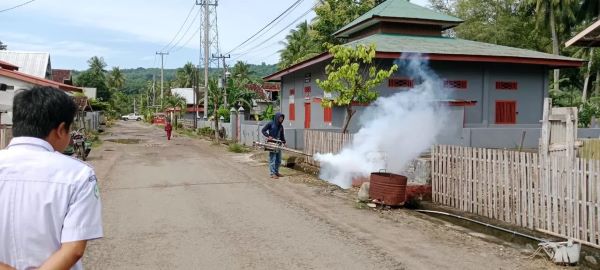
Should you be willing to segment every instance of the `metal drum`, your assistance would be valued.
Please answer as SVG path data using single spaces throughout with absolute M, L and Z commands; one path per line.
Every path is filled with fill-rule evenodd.
M 381 172 L 377 173 L 372 173 L 370 179 L 370 187 L 369 194 L 371 199 L 376 200 L 383 204 L 391 206 L 396 206 L 403 205 L 406 199 L 407 177 L 401 175 L 389 173 L 384 173 Z

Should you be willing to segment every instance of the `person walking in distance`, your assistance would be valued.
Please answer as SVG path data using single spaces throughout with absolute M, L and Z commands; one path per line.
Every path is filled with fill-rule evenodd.
M 167 136 L 168 140 L 171 140 L 172 129 L 173 129 L 172 125 L 170 120 L 167 120 L 165 127 L 165 129 Z
M 284 146 L 286 142 L 284 131 L 283 122 L 285 118 L 285 115 L 281 113 L 276 113 L 272 122 L 268 123 L 262 130 L 262 134 L 267 138 L 267 142 L 281 142 Z M 283 176 L 279 172 L 279 168 L 281 164 L 281 150 L 274 150 L 269 153 L 269 162 L 270 174 L 271 178 L 276 179 Z
M 61 90 L 49 87 L 35 87 L 30 90 L 18 90 L 13 101 L 13 138 L 7 148 L 0 151 L 0 269 L 82 269 L 81 259 L 85 252 L 87 241 L 103 237 L 100 194 L 94 169 L 89 165 L 79 160 L 62 154 L 71 140 L 70 129 L 77 111 L 77 106 L 70 96 Z

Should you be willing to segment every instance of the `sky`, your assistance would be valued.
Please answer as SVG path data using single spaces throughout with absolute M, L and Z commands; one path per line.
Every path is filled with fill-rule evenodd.
M 165 68 L 175 68 L 183 66 L 187 61 L 197 65 L 199 56 L 199 37 L 196 35 L 199 23 L 197 8 L 194 0 L 35 0 L 33 2 L 15 9 L 0 13 L 0 40 L 7 45 L 9 50 L 24 51 L 41 51 L 50 53 L 53 68 L 82 70 L 87 68 L 87 60 L 93 56 L 102 56 L 110 67 L 117 66 L 121 68 L 160 67 L 160 56 L 155 55 L 157 51 L 168 51 L 169 55 L 165 56 L 164 61 Z M 296 0 L 220 0 L 217 9 L 220 52 L 226 53 L 232 50 L 288 8 Z M 277 63 L 279 56 L 277 52 L 283 47 L 280 43 L 292 27 L 305 20 L 311 20 L 315 15 L 311 10 L 316 0 L 303 0 L 297 7 L 263 35 L 233 51 L 227 61 L 233 63 L 239 60 L 255 64 L 267 63 L 272 64 Z M 27 0 L 0 0 L 0 11 L 26 2 Z M 426 7 L 428 0 L 412 0 L 412 2 Z M 188 14 L 191 14 L 186 24 L 182 26 Z M 173 46 L 165 47 L 174 39 Z

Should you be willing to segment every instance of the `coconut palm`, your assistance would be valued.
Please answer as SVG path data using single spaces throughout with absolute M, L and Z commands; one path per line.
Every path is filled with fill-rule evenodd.
M 118 91 L 123 89 L 125 82 L 125 77 L 119 67 L 113 67 L 108 77 L 108 85 L 111 89 L 116 90 Z
M 242 88 L 246 85 L 253 82 L 252 78 L 251 77 L 254 73 L 254 72 L 250 70 L 250 66 L 246 63 L 241 61 L 238 61 L 234 66 L 232 70 L 232 74 L 230 83 L 229 84 L 230 86 L 231 84 L 233 88 Z
M 238 61 L 233 67 L 232 71 L 232 75 L 234 79 L 246 80 L 250 80 L 250 79 L 254 72 L 250 70 L 250 65 L 245 62 L 241 61 Z
M 88 60 L 89 67 L 90 68 L 88 69 L 95 73 L 97 74 L 104 73 L 107 71 L 105 69 L 107 65 L 103 58 L 104 57 L 100 57 L 94 56 Z
M 194 85 L 194 77 L 196 73 L 196 69 L 194 65 L 190 62 L 188 62 L 181 68 L 177 69 L 176 74 L 176 83 L 179 87 L 186 88 L 192 88 Z
M 584 77 L 584 82 L 582 99 L 584 103 L 587 98 L 589 85 L 595 58 L 595 52 L 594 48 L 581 48 L 572 56 L 579 58 L 587 58 L 588 63 Z M 591 20 L 594 20 L 600 16 L 600 2 L 597 0 L 583 0 L 579 9 L 578 15 L 578 19 L 585 24 L 589 24 Z M 598 83 L 600 75 L 600 69 L 596 69 L 596 92 L 598 92 Z
M 536 12 L 538 27 L 543 26 L 548 26 L 551 33 L 552 41 L 552 52 L 555 56 L 560 54 L 560 39 L 559 32 L 564 33 L 569 33 L 570 27 L 575 19 L 575 13 L 577 1 L 573 0 L 527 0 L 526 3 L 530 6 L 534 7 Z M 560 74 L 559 70 L 555 68 L 554 73 L 553 90 L 559 91 Z
M 311 57 L 319 53 L 319 46 L 314 41 L 311 26 L 305 21 L 297 25 L 296 29 L 292 29 L 285 39 L 285 41 L 280 42 L 284 47 L 284 49 L 280 50 L 280 63 L 278 64 L 281 69 L 288 67 L 300 61 Z
M 600 1 L 596 0 L 583 0 L 581 6 L 579 10 L 579 14 L 580 19 L 587 20 L 589 20 L 600 17 Z

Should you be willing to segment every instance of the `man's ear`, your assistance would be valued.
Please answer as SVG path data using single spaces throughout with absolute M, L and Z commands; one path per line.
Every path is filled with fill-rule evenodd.
M 64 136 L 70 136 L 70 131 L 65 122 L 61 122 L 63 123 L 60 123 L 57 129 L 58 136 L 62 138 Z

